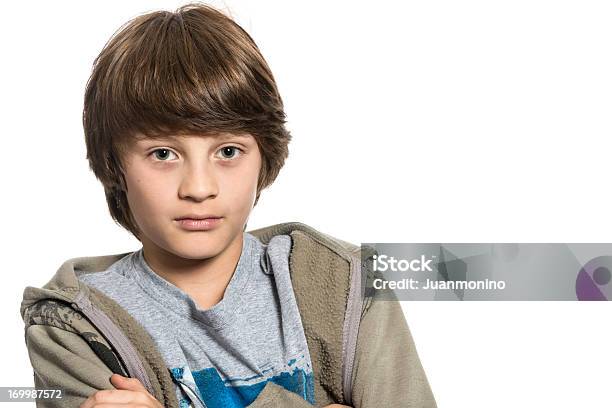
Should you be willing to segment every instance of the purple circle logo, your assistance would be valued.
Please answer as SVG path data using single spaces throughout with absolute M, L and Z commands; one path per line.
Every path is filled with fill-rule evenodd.
M 588 261 L 580 270 L 577 276 L 576 283 L 576 293 L 578 300 L 607 300 L 612 299 L 612 286 L 610 283 L 612 279 L 612 256 L 600 256 Z

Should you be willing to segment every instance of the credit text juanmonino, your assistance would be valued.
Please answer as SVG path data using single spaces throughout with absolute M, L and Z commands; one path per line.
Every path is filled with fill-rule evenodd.
M 406 289 L 410 290 L 429 289 L 448 289 L 479 290 L 483 289 L 502 290 L 507 286 L 505 280 L 492 280 L 488 279 L 480 280 L 434 280 L 426 277 L 423 279 L 416 279 L 411 277 L 397 280 L 390 280 L 378 278 L 373 280 L 373 287 L 376 289 Z M 391 271 L 394 272 L 434 272 L 433 264 L 435 256 L 429 259 L 423 254 L 420 258 L 410 259 L 397 259 L 391 256 L 383 255 L 373 255 L 373 265 L 374 271 L 383 272 Z

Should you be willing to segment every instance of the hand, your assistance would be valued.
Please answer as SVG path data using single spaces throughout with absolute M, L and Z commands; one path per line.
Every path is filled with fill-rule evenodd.
M 113 374 L 110 378 L 111 383 L 118 389 L 112 390 L 101 390 L 94 393 L 85 401 L 81 404 L 79 408 L 91 408 L 103 406 L 105 408 L 110 408 L 114 407 L 121 408 L 128 408 L 132 407 L 145 408 L 164 408 L 146 389 L 138 379 L 124 377 L 118 374 Z

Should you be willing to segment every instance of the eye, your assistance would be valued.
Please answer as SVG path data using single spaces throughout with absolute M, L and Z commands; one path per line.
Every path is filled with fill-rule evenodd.
M 161 149 L 157 149 L 152 152 L 158 160 L 163 161 L 168 161 L 167 159 L 169 155 L 174 155 L 176 156 L 171 150 L 163 148 L 159 148 Z
M 227 146 L 222 148 L 218 151 L 222 153 L 222 159 L 227 160 L 231 160 L 238 156 L 240 154 L 234 154 L 232 153 L 238 152 L 242 155 L 243 150 L 235 146 Z

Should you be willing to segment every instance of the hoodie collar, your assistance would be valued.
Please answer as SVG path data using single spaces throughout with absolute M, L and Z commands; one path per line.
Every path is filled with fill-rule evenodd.
M 20 312 L 23 319 L 26 308 L 43 299 L 56 299 L 69 302 L 73 302 L 76 296 L 81 292 L 88 296 L 89 288 L 78 280 L 77 275 L 79 274 L 96 272 L 108 269 L 114 263 L 135 251 L 131 251 L 123 253 L 98 256 L 91 256 L 71 258 L 63 262 L 52 278 L 41 288 L 28 286 L 24 289 Z M 306 224 L 299 222 L 285 222 L 249 231 L 248 232 L 258 238 L 266 246 L 272 237 L 282 234 L 292 235 L 297 232 L 301 232 L 346 259 L 350 258 L 350 252 L 354 250 L 354 245 L 327 235 Z

